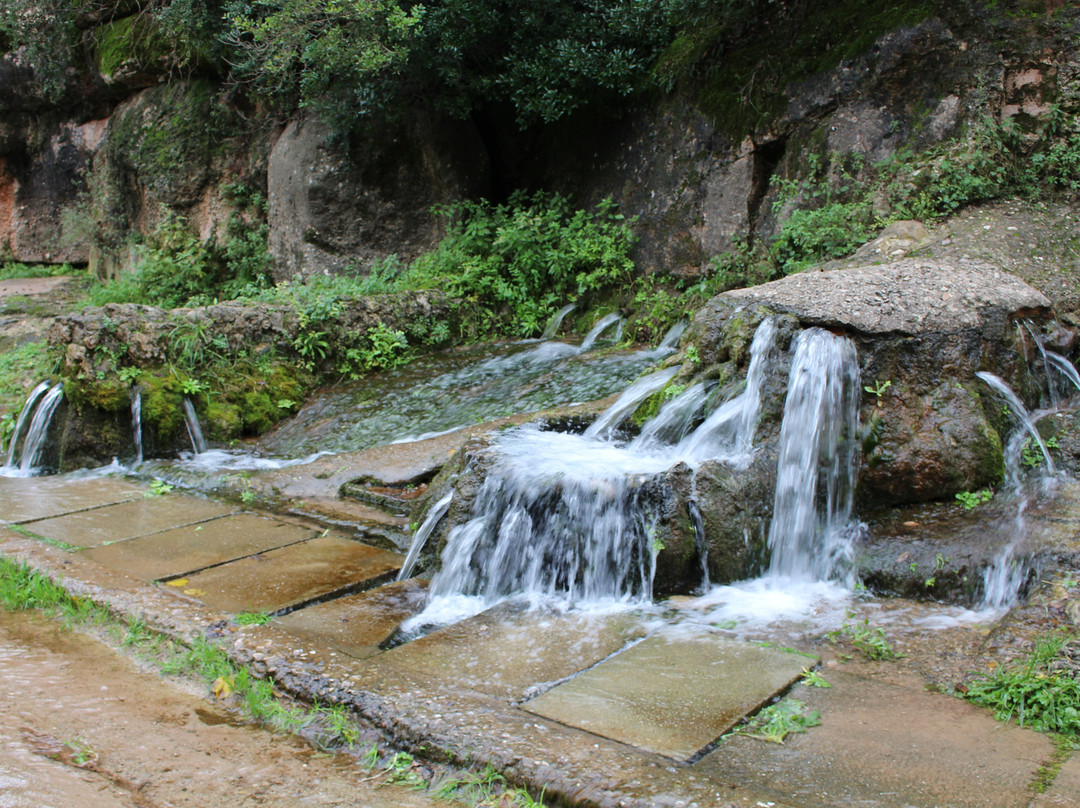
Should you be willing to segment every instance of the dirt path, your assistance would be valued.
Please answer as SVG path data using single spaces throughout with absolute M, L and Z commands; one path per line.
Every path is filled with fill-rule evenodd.
M 380 784 L 379 778 L 347 757 L 322 755 L 303 742 L 250 727 L 237 726 L 205 700 L 179 690 L 89 637 L 66 631 L 35 616 L 0 612 L 0 808 L 133 808 L 245 808 L 249 806 L 361 806 L 368 808 L 425 808 L 448 803 L 432 801 L 403 787 Z

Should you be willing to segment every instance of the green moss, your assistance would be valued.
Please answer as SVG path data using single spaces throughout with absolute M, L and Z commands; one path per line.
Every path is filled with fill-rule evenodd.
M 113 76 L 126 66 L 141 70 L 162 70 L 167 67 L 172 50 L 170 43 L 161 33 L 152 15 L 138 14 L 102 26 L 94 30 L 95 56 L 98 69 L 104 76 Z
M 173 375 L 163 376 L 146 373 L 139 377 L 138 383 L 142 393 L 142 423 L 154 431 L 159 441 L 165 443 L 177 436 L 184 425 L 182 406 L 183 397 L 181 383 Z
M 208 440 L 225 443 L 238 438 L 242 434 L 244 422 L 240 407 L 231 403 L 212 399 L 206 405 L 203 427 Z
M 121 411 L 130 407 L 131 399 L 130 385 L 114 376 L 101 380 L 72 380 L 65 383 L 64 395 L 67 401 L 79 408 L 88 407 L 109 412 Z

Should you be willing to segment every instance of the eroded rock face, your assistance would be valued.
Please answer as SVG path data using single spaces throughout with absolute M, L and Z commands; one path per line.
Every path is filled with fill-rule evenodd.
M 430 213 L 431 206 L 484 194 L 487 187 L 487 165 L 476 134 L 464 123 L 435 122 L 419 117 L 407 125 L 357 144 L 332 143 L 327 128 L 316 121 L 292 121 L 283 131 L 270 153 L 268 167 L 270 250 L 276 261 L 275 279 L 329 272 L 338 273 L 350 266 L 364 268 L 395 253 L 406 261 L 433 247 L 442 234 L 442 223 Z
M 859 482 L 859 498 L 865 508 L 938 499 L 1000 481 L 1002 474 L 1002 430 L 1008 428 L 992 390 L 974 375 L 987 370 L 1007 380 L 1022 397 L 1035 397 L 1042 382 L 1031 375 L 1018 337 L 1017 320 L 1046 321 L 1051 314 L 1049 300 L 1020 280 L 989 266 L 976 264 L 946 265 L 928 261 L 906 260 L 892 264 L 826 272 L 809 272 L 757 287 L 729 292 L 714 298 L 696 317 L 687 338 L 694 341 L 705 366 L 726 361 L 744 345 L 746 333 L 771 311 L 797 319 L 802 327 L 819 326 L 848 335 L 857 345 L 864 391 L 861 412 L 863 458 Z M 771 429 L 767 411 L 760 430 L 767 435 Z

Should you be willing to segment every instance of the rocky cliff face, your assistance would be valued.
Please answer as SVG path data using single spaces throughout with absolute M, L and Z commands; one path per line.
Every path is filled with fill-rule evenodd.
M 473 195 L 500 197 L 512 188 L 545 188 L 567 192 L 583 205 L 610 196 L 639 221 L 639 264 L 646 270 L 696 276 L 713 256 L 741 242 L 776 236 L 780 222 L 804 199 L 783 191 L 780 180 L 808 176 L 808 167 L 835 153 L 863 164 L 938 142 L 984 116 L 1015 121 L 1021 133 L 1037 130 L 1054 105 L 1069 105 L 1080 93 L 1072 48 L 1075 11 L 1059 8 L 1053 16 L 992 14 L 973 1 L 927 12 L 921 22 L 878 32 L 883 23 L 852 18 L 852 41 L 868 40 L 860 53 L 814 71 L 775 68 L 814 43 L 789 34 L 790 53 L 754 51 L 754 42 L 772 43 L 769 30 L 754 31 L 714 49 L 666 97 L 637 100 L 616 120 L 587 111 L 558 124 L 522 132 L 480 116 L 465 122 L 438 120 L 420 112 L 386 130 L 351 142 L 330 142 L 319 123 L 301 118 L 281 122 L 218 90 L 215 77 L 175 80 L 171 66 L 138 54 L 72 74 L 58 103 L 44 102 L 18 52 L 0 61 L 0 255 L 18 261 L 93 263 L 104 275 L 124 266 L 129 244 L 150 232 L 167 213 L 181 215 L 205 238 L 220 234 L 234 204 L 224 189 L 241 183 L 269 196 L 270 245 L 276 262 L 275 278 L 366 266 L 392 253 L 410 257 L 435 243 L 440 230 L 431 205 Z M 731 72 L 739 60 L 769 77 L 766 89 Z M 813 18 L 788 23 L 815 31 Z M 839 188 L 846 178 L 834 174 L 825 183 Z

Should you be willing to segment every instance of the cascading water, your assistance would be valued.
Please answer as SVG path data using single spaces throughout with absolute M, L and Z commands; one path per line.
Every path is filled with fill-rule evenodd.
M 4 476 L 33 476 L 38 473 L 38 465 L 45 447 L 49 427 L 56 409 L 62 400 L 63 384 L 57 384 L 48 388 L 42 395 L 40 391 L 41 385 L 35 388 L 20 415 L 9 453 L 9 460 L 3 469 Z M 20 424 L 25 421 L 24 414 L 33 411 L 19 452 L 16 443 L 17 434 L 20 429 Z M 18 466 L 14 463 L 18 451 Z
M 644 424 L 640 434 L 631 442 L 631 448 L 638 451 L 656 450 L 665 445 L 676 444 L 685 437 L 704 406 L 709 394 L 704 384 L 695 384 L 664 404 L 656 416 Z
M 708 565 L 708 545 L 704 527 L 704 522 L 700 509 L 696 500 L 690 499 L 688 503 L 688 510 L 692 525 L 697 546 L 700 564 L 702 569 L 702 579 L 701 592 L 707 592 L 710 585 Z
M 575 309 L 575 304 L 567 304 L 552 317 L 541 336 L 539 340 L 544 341 L 552 339 L 558 331 L 564 319 L 569 313 Z
M 411 577 L 420 555 L 428 539 L 438 523 L 446 513 L 451 503 L 453 496 L 453 490 L 451 489 L 431 507 L 423 523 L 418 529 L 415 535 L 398 576 L 397 580 L 402 581 Z
M 506 597 L 522 594 L 534 598 L 557 597 L 565 602 L 640 601 L 651 600 L 656 548 L 651 541 L 654 519 L 641 499 L 647 477 L 667 470 L 680 461 L 715 455 L 743 465 L 747 462 L 769 362 L 776 354 L 776 325 L 770 317 L 760 326 L 752 344 L 747 384 L 742 393 L 721 406 L 723 429 L 707 419 L 703 440 L 670 444 L 648 449 L 614 441 L 607 430 L 597 436 L 544 431 L 535 425 L 506 430 L 494 443 L 494 461 L 473 503 L 471 519 L 451 529 L 442 557 L 442 568 L 432 580 L 428 609 L 403 628 L 458 619 Z M 648 378 L 641 390 L 660 389 L 673 374 Z M 611 408 L 624 413 L 633 410 L 622 401 Z M 699 402 L 701 390 L 691 388 L 690 398 Z M 667 405 L 678 410 L 681 396 Z
M 195 454 L 200 454 L 206 452 L 206 445 L 196 411 L 193 404 L 189 398 L 184 397 L 182 402 L 186 426 Z
M 17 418 L 15 426 L 10 438 L 5 466 L 14 469 L 17 450 L 24 426 L 34 411 L 39 400 L 51 386 L 49 381 L 41 381 L 29 394 Z
M 614 324 L 619 323 L 621 328 L 622 317 L 617 313 L 610 313 L 600 319 L 588 333 L 579 347 L 579 352 L 586 352 L 592 349 L 598 339 L 608 328 Z
M 994 557 L 983 573 L 983 585 L 982 604 L 984 608 L 997 609 L 1011 606 L 1016 602 L 1030 571 L 1029 560 L 1018 553 L 1019 547 L 1026 534 L 1026 514 L 1030 501 L 1030 493 L 1021 476 L 1021 459 L 1024 445 L 1031 439 L 1039 447 L 1045 462 L 1044 483 L 1052 481 L 1056 472 L 1050 453 L 1035 425 L 1043 413 L 1031 414 L 1004 380 L 989 372 L 980 372 L 975 375 L 989 385 L 1008 402 L 1010 412 L 1018 423 L 1019 429 L 1008 439 L 1004 452 L 1006 478 L 999 497 L 1015 503 L 1015 514 L 1011 526 L 1011 538 Z M 1043 351 L 1044 361 L 1057 354 Z
M 132 431 L 135 455 L 132 465 L 137 466 L 143 462 L 143 449 L 141 415 L 141 390 L 136 386 L 132 386 L 131 393 L 131 405 Z
M 772 317 L 765 319 L 757 329 L 751 345 L 751 359 L 748 367 L 745 392 L 721 405 L 692 433 L 681 441 L 675 449 L 678 456 L 689 461 L 717 459 L 735 466 L 745 466 L 751 456 L 753 439 L 761 404 L 761 395 L 767 371 L 775 361 L 777 350 L 777 325 Z
M 617 401 L 587 428 L 584 435 L 589 438 L 610 439 L 617 428 L 637 407 L 645 399 L 662 388 L 678 373 L 678 367 L 672 367 L 643 376 L 629 386 L 620 396 Z
M 797 335 L 781 429 L 776 489 L 768 542 L 771 553 L 770 575 L 794 580 L 821 581 L 837 578 L 848 582 L 852 573 L 854 531 L 852 515 L 857 468 L 859 369 L 853 342 L 814 327 Z

